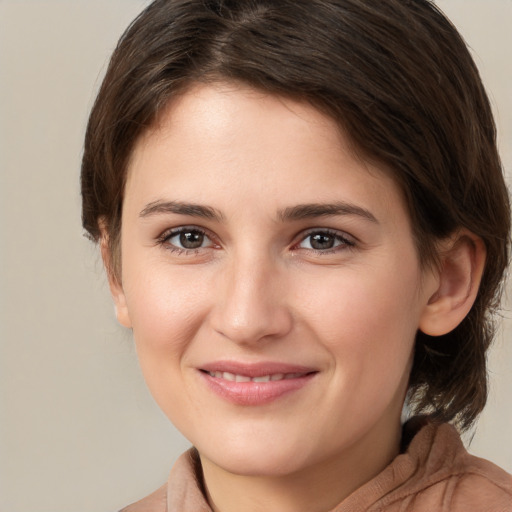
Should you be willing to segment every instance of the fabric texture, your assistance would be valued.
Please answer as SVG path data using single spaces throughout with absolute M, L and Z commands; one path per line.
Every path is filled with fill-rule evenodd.
M 426 424 L 414 435 L 404 433 L 404 438 L 413 437 L 405 451 L 397 456 L 381 473 L 351 494 L 330 512 L 512 512 L 512 476 L 489 461 L 470 455 L 465 449 L 455 428 L 447 424 L 440 425 Z M 179 458 L 172 469 L 167 483 L 150 496 L 125 508 L 120 512 L 212 512 L 204 496 L 200 463 L 197 452 L 193 448 Z

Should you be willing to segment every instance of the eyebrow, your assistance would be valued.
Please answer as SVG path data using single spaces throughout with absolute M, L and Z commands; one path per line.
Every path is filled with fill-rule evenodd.
M 207 206 L 190 203 L 175 201 L 165 201 L 157 200 L 146 205 L 139 215 L 139 217 L 144 218 L 160 214 L 170 214 L 168 213 L 190 216 L 203 218 L 213 220 L 220 222 L 223 220 L 223 216 L 221 212 L 211 207 Z
M 306 204 L 298 205 L 279 211 L 278 216 L 281 221 L 293 221 L 320 217 L 344 215 L 357 216 L 377 224 L 379 223 L 375 216 L 369 210 L 353 204 L 344 202 L 338 202 L 326 204 L 321 203 L 313 204 Z
M 368 210 L 353 204 L 344 202 L 337 202 L 335 203 L 320 203 L 304 204 L 286 208 L 278 211 L 278 219 L 283 222 L 291 221 L 295 221 L 320 217 L 335 216 L 341 215 L 358 216 L 374 223 L 378 224 L 376 217 Z M 176 214 L 203 218 L 220 222 L 224 220 L 223 214 L 216 209 L 208 206 L 190 203 L 175 201 L 164 201 L 158 200 L 147 204 L 138 216 L 144 218 L 160 214 Z

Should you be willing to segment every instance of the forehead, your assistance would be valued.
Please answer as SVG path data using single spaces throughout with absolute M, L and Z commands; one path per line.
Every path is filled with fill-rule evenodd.
M 126 196 L 136 189 L 138 198 L 147 202 L 159 200 L 164 195 L 176 199 L 210 204 L 213 200 L 219 208 L 232 204 L 235 193 L 246 202 L 255 201 L 262 208 L 277 210 L 295 204 L 344 200 L 368 203 L 377 199 L 381 207 L 398 204 L 401 208 L 396 210 L 394 214 L 406 215 L 401 192 L 385 167 L 368 163 L 358 156 L 349 139 L 334 120 L 307 103 L 269 94 L 247 87 L 234 84 L 217 83 L 212 85 L 198 84 L 173 100 L 160 115 L 157 122 L 137 141 L 129 164 Z

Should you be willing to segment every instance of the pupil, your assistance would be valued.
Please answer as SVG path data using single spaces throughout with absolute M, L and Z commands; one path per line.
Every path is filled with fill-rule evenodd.
M 202 246 L 204 240 L 204 236 L 201 232 L 195 231 L 190 231 L 188 232 L 182 232 L 180 235 L 180 242 L 183 247 L 187 249 L 193 249 L 198 248 Z
M 315 249 L 329 249 L 333 247 L 334 243 L 334 239 L 332 236 L 325 234 L 316 234 L 311 237 L 311 246 Z

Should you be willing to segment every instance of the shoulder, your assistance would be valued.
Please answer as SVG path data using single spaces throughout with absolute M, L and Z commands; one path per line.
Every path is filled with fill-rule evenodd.
M 192 448 L 180 456 L 172 467 L 167 483 L 148 496 L 122 509 L 120 512 L 182 512 L 185 510 L 193 510 L 196 512 L 212 512 L 206 500 L 202 483 L 202 472 L 200 468 L 199 456 L 196 450 Z
M 435 426 L 431 425 L 418 432 L 404 457 L 410 464 L 410 472 L 407 478 L 381 501 L 380 505 L 387 505 L 377 510 L 392 511 L 396 510 L 413 511 L 417 512 L 435 510 L 439 512 L 512 512 L 512 476 L 491 462 L 468 453 L 464 447 L 456 430 L 450 425 Z
M 469 512 L 473 511 L 506 512 L 512 512 L 512 477 L 499 468 L 493 467 L 490 474 L 480 473 L 474 473 L 469 471 L 454 478 L 451 487 L 453 487 L 453 493 L 451 501 L 451 506 L 454 511 L 465 511 Z M 446 485 L 443 487 L 447 488 L 450 486 Z
M 498 478 L 493 475 L 477 474 L 470 471 L 447 475 L 435 482 L 426 481 L 424 486 L 402 496 L 383 510 L 394 511 L 397 506 L 402 510 L 418 512 L 435 510 L 439 512 L 512 512 L 512 477 L 503 471 L 502 475 Z
M 167 512 L 167 483 L 161 487 L 151 494 L 140 500 L 122 509 L 120 512 Z
M 452 502 L 455 510 L 491 510 L 512 512 L 512 476 L 498 466 L 487 460 L 466 453 L 460 468 L 454 468 L 453 480 L 456 485 L 454 489 Z

